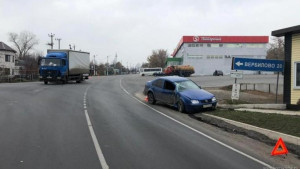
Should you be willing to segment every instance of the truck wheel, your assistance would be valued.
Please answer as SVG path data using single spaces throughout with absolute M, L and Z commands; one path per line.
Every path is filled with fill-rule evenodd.
M 48 80 L 47 82 L 45 79 L 44 84 L 48 84 Z
M 65 76 L 62 81 L 63 85 L 64 84 L 68 83 L 68 80 L 66 76 Z
M 77 80 L 76 83 L 81 83 L 81 80 Z

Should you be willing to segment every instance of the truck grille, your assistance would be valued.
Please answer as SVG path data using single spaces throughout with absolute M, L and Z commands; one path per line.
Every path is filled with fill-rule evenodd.
M 53 76 L 57 75 L 57 70 L 42 70 L 42 72 L 41 72 L 43 76 Z

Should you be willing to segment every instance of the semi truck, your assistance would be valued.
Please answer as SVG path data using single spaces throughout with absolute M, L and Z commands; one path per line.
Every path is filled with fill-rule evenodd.
M 176 65 L 172 66 L 169 66 L 164 69 L 164 74 L 169 76 L 172 75 L 176 75 L 181 76 L 188 77 L 192 74 L 194 73 L 194 68 L 192 66 L 188 65 Z
M 48 84 L 48 82 L 57 82 L 68 83 L 68 81 L 76 81 L 76 83 L 81 83 L 79 82 L 86 80 L 84 79 L 88 79 L 90 68 L 89 69 L 90 59 L 90 53 L 86 52 L 71 50 L 49 50 L 51 49 L 47 50 L 47 55 L 40 60 L 39 75 L 40 81 L 44 81 L 44 84 Z

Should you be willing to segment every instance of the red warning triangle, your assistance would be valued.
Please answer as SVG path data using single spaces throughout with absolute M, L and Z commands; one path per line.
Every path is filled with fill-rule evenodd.
M 288 153 L 288 151 L 282 139 L 283 138 L 279 138 L 279 139 L 276 144 L 272 152 L 271 153 L 272 156 L 286 154 Z M 278 148 L 281 147 L 281 148 L 279 151 Z

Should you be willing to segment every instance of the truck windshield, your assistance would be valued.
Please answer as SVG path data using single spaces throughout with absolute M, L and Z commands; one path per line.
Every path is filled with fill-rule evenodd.
M 199 86 L 198 86 L 193 82 L 189 80 L 185 80 L 187 81 L 183 81 L 175 82 L 178 92 L 179 91 L 189 90 L 194 89 L 200 89 Z
M 42 59 L 41 62 L 41 66 L 61 66 L 61 59 L 48 58 L 46 59 Z

